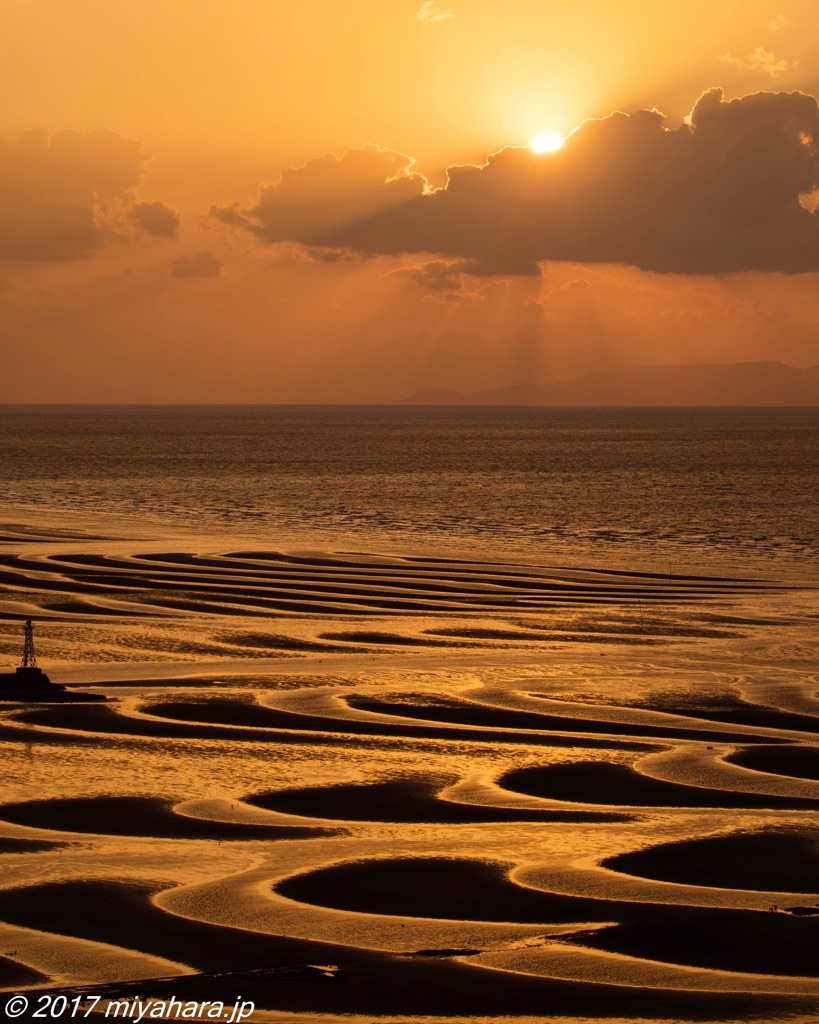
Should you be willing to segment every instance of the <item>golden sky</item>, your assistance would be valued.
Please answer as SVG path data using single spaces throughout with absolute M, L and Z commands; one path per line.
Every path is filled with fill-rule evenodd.
M 814 0 L 686 3 L 520 0 L 229 0 L 71 0 L 0 0 L 0 401 L 151 401 L 294 402 L 390 401 L 424 388 L 472 390 L 563 378 L 616 366 L 780 359 L 797 367 L 819 363 L 819 220 L 812 215 L 819 141 L 819 13 Z M 561 148 L 535 154 L 528 143 L 547 132 L 566 140 Z

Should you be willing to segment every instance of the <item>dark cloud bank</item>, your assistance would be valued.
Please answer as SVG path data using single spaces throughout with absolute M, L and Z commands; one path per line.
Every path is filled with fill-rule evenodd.
M 819 188 L 819 109 L 815 98 L 802 93 L 759 93 L 726 102 L 719 88 L 702 95 L 684 124 L 671 130 L 660 112 L 646 110 L 585 121 L 556 153 L 537 155 L 528 148 L 506 148 L 488 158 L 486 165 L 450 167 L 446 188 L 433 191 L 408 157 L 376 147 L 317 158 L 303 167 L 286 169 L 277 183 L 265 185 L 252 208 L 216 208 L 214 215 L 269 242 L 294 241 L 326 250 L 348 250 L 358 255 L 432 253 L 461 261 L 457 271 L 481 274 L 536 274 L 539 261 L 623 263 L 651 271 L 718 274 L 751 270 L 793 273 L 819 271 L 819 218 L 800 201 Z

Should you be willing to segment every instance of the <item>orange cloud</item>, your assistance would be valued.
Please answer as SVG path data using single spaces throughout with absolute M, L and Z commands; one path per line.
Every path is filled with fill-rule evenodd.
M 401 267 L 392 272 L 395 277 L 412 279 L 422 286 L 431 290 L 440 292 L 461 290 L 463 284 L 463 272 L 469 273 L 472 268 L 462 261 L 446 262 L 438 260 L 434 260 L 413 266 Z
M 180 216 L 176 211 L 159 201 L 138 203 L 131 209 L 131 218 L 137 222 L 147 234 L 158 237 L 174 238 L 178 235 L 180 223 Z
M 797 60 L 779 59 L 771 52 L 760 46 L 752 52 L 743 57 L 736 57 L 729 54 L 723 55 L 720 59 L 722 63 L 731 64 L 746 70 L 759 71 L 767 75 L 772 79 L 795 68 L 798 64 Z
M 718 88 L 701 95 L 687 121 L 673 130 L 657 109 L 584 121 L 557 153 L 538 155 L 528 148 L 507 148 L 491 155 L 485 164 L 450 167 L 446 187 L 433 191 L 406 156 L 375 147 L 318 159 L 283 172 L 279 182 L 263 187 L 255 204 L 245 211 L 236 206 L 214 211 L 223 221 L 244 228 L 267 242 L 294 241 L 329 250 L 351 250 L 361 255 L 429 253 L 461 260 L 457 271 L 478 274 L 538 274 L 540 261 L 628 264 L 645 270 L 716 274 L 750 270 L 799 272 L 819 270 L 819 218 L 799 202 L 819 186 L 819 107 L 814 97 L 801 93 L 759 93 L 727 102 Z
M 201 251 L 188 256 L 182 256 L 174 262 L 169 276 L 175 278 L 207 278 L 220 276 L 222 268 L 222 262 L 209 251 Z
M 173 237 L 178 227 L 178 215 L 162 203 L 135 203 L 134 190 L 142 180 L 149 157 L 138 143 L 101 128 L 86 135 L 67 130 L 50 138 L 46 129 L 26 133 L 15 143 L 0 140 L 0 259 L 47 261 L 71 260 L 91 256 L 107 238 L 122 237 L 122 211 L 151 234 Z
M 216 207 L 211 212 L 225 223 L 243 226 L 267 241 L 297 241 L 321 246 L 332 232 L 341 232 L 386 210 L 421 196 L 427 188 L 426 178 L 411 171 L 414 161 L 410 157 L 376 146 L 366 146 L 361 149 L 348 152 L 339 158 L 331 154 L 315 158 L 303 167 L 284 169 L 278 182 L 262 187 L 255 206 L 246 211 L 234 207 Z
M 425 0 L 418 12 L 417 17 L 419 21 L 427 23 L 437 23 L 453 19 L 455 16 L 451 10 L 438 8 L 434 0 Z
M 140 144 L 101 129 L 84 136 L 72 131 L 61 132 L 50 139 L 46 130 L 28 132 L 15 143 L 0 141 L 0 257 L 13 259 L 64 260 L 87 256 L 101 244 L 105 233 L 100 224 L 100 214 L 106 202 L 127 196 L 143 177 L 147 155 L 142 152 Z

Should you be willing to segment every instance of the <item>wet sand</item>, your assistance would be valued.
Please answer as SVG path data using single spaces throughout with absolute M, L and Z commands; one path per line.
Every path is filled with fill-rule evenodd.
M 720 836 L 663 845 L 619 856 L 603 861 L 603 866 L 630 874 L 694 885 L 767 891 L 784 891 L 796 893 L 812 893 L 816 891 L 819 877 L 819 828 L 804 827 L 772 828 L 746 833 L 735 832 Z
M 734 792 L 729 793 L 711 788 L 681 785 L 652 778 L 629 766 L 599 762 L 584 762 L 526 768 L 511 772 L 501 778 L 499 783 L 506 788 L 534 796 L 583 803 L 618 805 L 668 807 L 773 808 L 799 810 L 816 810 L 819 806 L 819 800 L 799 799 Z
M 518 809 L 464 804 L 438 796 L 445 783 L 434 779 L 422 779 L 344 786 L 328 786 L 255 794 L 245 798 L 246 803 L 267 809 L 310 817 L 357 821 L 403 822 L 451 824 L 527 821 L 543 822 L 620 821 L 630 820 L 630 815 L 576 811 Z
M 58 831 L 177 839 L 228 840 L 239 841 L 317 838 L 341 833 L 329 830 L 269 825 L 254 826 L 202 820 L 173 812 L 171 801 L 159 798 L 119 796 L 38 801 L 0 806 L 0 816 L 3 820 L 34 828 Z
M 435 917 L 481 921 L 508 921 L 547 924 L 621 921 L 598 932 L 580 928 L 576 942 L 631 955 L 709 968 L 790 975 L 808 975 L 815 969 L 815 952 L 819 938 L 819 919 L 753 911 L 736 911 L 600 900 L 542 892 L 520 886 L 508 877 L 508 866 L 455 859 L 421 858 L 409 860 L 380 860 L 350 863 L 289 879 L 276 889 L 288 898 L 354 911 L 416 917 Z M 663 957 L 650 957 L 652 943 L 663 950 Z
M 0 894 L 0 912 L 5 919 L 44 931 L 72 934 L 168 956 L 184 949 L 189 966 L 200 978 L 175 978 L 172 984 L 143 986 L 146 993 L 169 990 L 179 998 L 235 1000 L 236 988 L 259 1005 L 273 1005 L 296 1012 L 352 1013 L 463 1016 L 542 1014 L 544 1003 L 552 1014 L 648 1019 L 659 1014 L 685 1020 L 729 1019 L 753 1012 L 797 1013 L 807 1011 L 811 1002 L 800 997 L 747 997 L 738 993 L 646 992 L 614 985 L 573 983 L 487 971 L 434 955 L 405 957 L 271 935 L 255 935 L 235 929 L 194 922 L 166 914 L 150 901 L 154 886 L 118 883 L 99 884 L 81 882 L 45 885 Z M 309 969 L 315 964 L 326 966 L 324 971 Z M 135 986 L 123 986 L 126 993 Z
M 815 747 L 773 747 L 764 746 L 754 749 L 744 748 L 727 755 L 725 761 L 761 772 L 819 781 L 819 749 Z
M 395 555 L 180 548 L 59 535 L 25 536 L 9 528 L 0 542 L 0 654 L 12 665 L 24 619 L 35 619 L 41 662 L 53 679 L 108 696 L 106 705 L 0 706 L 4 785 L 0 807 L 0 924 L 29 930 L 27 948 L 0 950 L 0 990 L 77 991 L 56 939 L 115 952 L 130 966 L 118 984 L 100 959 L 98 977 L 82 975 L 83 990 L 257 1002 L 256 1020 L 317 1024 L 349 1013 L 386 1022 L 596 1021 L 815 1021 L 819 1008 L 814 952 L 819 943 L 817 839 L 816 597 L 784 580 L 607 568 Z M 133 980 L 161 961 L 182 973 L 171 981 Z

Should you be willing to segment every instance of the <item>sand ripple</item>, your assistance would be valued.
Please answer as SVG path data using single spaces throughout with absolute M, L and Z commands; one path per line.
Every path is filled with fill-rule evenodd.
M 507 773 L 499 782 L 508 789 L 534 796 L 582 803 L 645 806 L 741 808 L 779 808 L 810 810 L 819 807 L 819 800 L 762 795 L 671 783 L 649 777 L 629 766 L 595 761 L 524 768 Z
M 283 936 L 255 934 L 246 930 L 195 922 L 163 911 L 153 902 L 160 886 L 133 882 L 78 882 L 48 883 L 0 892 L 0 915 L 5 920 L 46 931 L 132 947 L 155 956 L 177 957 L 184 950 L 186 963 L 198 972 L 194 977 L 177 977 L 160 988 L 182 1000 L 221 999 L 233 1005 L 238 993 L 262 1007 L 306 1013 L 383 1015 L 392 1014 L 463 1018 L 467 1016 L 543 1016 L 543 1012 L 585 1017 L 597 1016 L 635 1019 L 657 1014 L 671 1017 L 741 1019 L 753 1014 L 809 1012 L 812 1000 L 728 993 L 643 990 L 621 986 L 560 981 L 485 970 L 434 956 L 406 957 Z M 121 985 L 113 992 L 157 995 L 157 983 Z M 334 965 L 329 972 L 308 965 Z
M 205 820 L 174 813 L 172 802 L 161 798 L 117 796 L 38 801 L 0 806 L 0 815 L 4 820 L 36 828 L 59 831 L 131 836 L 148 836 L 156 838 L 219 840 L 260 840 L 299 839 L 339 834 L 338 830 L 330 831 L 319 829 L 266 825 L 255 826 Z
M 0 597 L 24 591 L 47 618 L 159 616 L 211 613 L 221 615 L 317 614 L 366 616 L 532 612 L 561 609 L 571 614 L 576 607 L 640 607 L 641 626 L 637 631 L 632 614 L 623 623 L 601 621 L 590 635 L 586 623 L 552 621 L 533 633 L 531 617 L 526 628 L 474 631 L 458 629 L 399 632 L 348 630 L 326 634 L 326 640 L 288 636 L 258 637 L 240 632 L 224 637 L 224 646 L 246 645 L 250 648 L 296 650 L 305 642 L 328 652 L 348 645 L 473 646 L 484 641 L 499 645 L 596 640 L 651 643 L 666 634 L 662 624 L 645 623 L 643 608 L 701 602 L 773 588 L 762 581 L 647 573 L 364 555 L 342 558 L 297 556 L 274 552 L 241 552 L 212 557 L 178 552 L 120 556 L 77 552 L 39 557 L 0 553 Z M 30 613 L 0 608 L 0 617 L 15 619 Z M 691 634 L 709 635 L 702 623 L 688 627 Z M 679 628 L 670 622 L 664 624 L 672 633 Z
M 611 858 L 603 862 L 605 866 L 617 871 L 649 878 L 694 885 L 756 890 L 819 894 L 819 828 L 801 827 L 771 827 L 753 832 L 735 832 L 724 835 L 657 846 Z
M 518 821 L 539 822 L 626 821 L 632 819 L 627 815 L 578 811 L 540 810 L 469 805 L 438 797 L 447 780 L 422 778 L 368 784 L 327 786 L 260 793 L 245 797 L 247 803 L 270 810 L 309 817 L 356 821 L 411 822 L 451 824 Z
M 815 944 L 819 939 L 819 919 L 797 919 L 789 915 L 592 899 L 537 891 L 517 885 L 508 876 L 508 866 L 459 859 L 421 858 L 372 860 L 342 864 L 284 880 L 276 890 L 291 899 L 365 913 L 436 917 L 480 921 L 506 921 L 548 923 L 619 922 L 614 926 L 583 931 L 575 940 L 582 944 L 650 959 L 725 970 L 768 971 L 775 974 L 809 976 L 815 966 Z
M 22 619 L 35 617 L 43 662 L 92 671 L 108 704 L 0 708 L 5 784 L 0 814 L 4 885 L 0 890 L 0 987 L 92 992 L 139 995 L 166 989 L 188 999 L 247 998 L 284 1018 L 338 1019 L 523 1020 L 649 1021 L 817 1019 L 812 972 L 819 939 L 815 886 L 819 856 L 810 814 L 817 809 L 816 686 L 811 595 L 772 581 L 497 561 L 358 553 L 150 550 L 174 544 L 8 533 L 0 541 L 0 650 L 16 657 Z
M 724 758 L 727 762 L 757 771 L 804 779 L 819 780 L 819 749 L 812 747 L 784 747 L 762 746 L 758 748 L 744 748 L 729 754 Z

